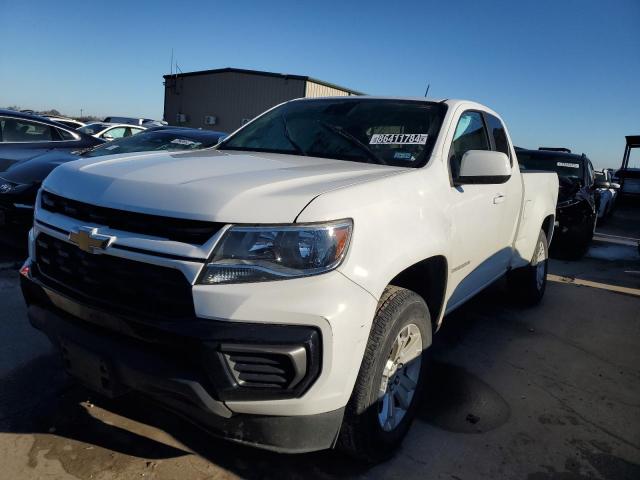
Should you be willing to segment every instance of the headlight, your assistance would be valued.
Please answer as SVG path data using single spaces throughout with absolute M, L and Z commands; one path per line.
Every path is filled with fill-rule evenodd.
M 0 181 L 0 194 L 10 193 L 14 188 L 16 185 L 8 182 L 4 182 Z
M 352 224 L 351 220 L 341 220 L 335 222 L 312 224 L 252 227 L 248 226 L 236 226 L 229 229 L 216 247 L 200 278 L 200 284 L 216 284 L 257 282 L 292 278 L 320 274 L 336 268 L 342 261 L 347 251 L 351 236 Z
M 22 184 L 16 183 L 0 178 L 0 195 L 3 194 L 13 193 L 11 194 L 19 193 L 27 189 L 31 185 L 27 184 Z

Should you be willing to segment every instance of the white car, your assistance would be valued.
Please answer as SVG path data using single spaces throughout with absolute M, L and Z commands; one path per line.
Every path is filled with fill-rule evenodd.
M 146 127 L 123 124 L 116 124 L 101 122 L 93 122 L 77 129 L 82 132 L 93 136 L 97 138 L 103 139 L 108 141 L 120 138 L 131 136 L 146 130 Z
M 39 194 L 22 285 L 31 324 L 47 333 L 62 352 L 69 372 L 100 393 L 114 396 L 131 389 L 143 393 L 227 439 L 280 452 L 305 452 L 338 446 L 349 453 L 375 462 L 390 456 L 409 428 L 429 373 L 429 346 L 444 317 L 505 274 L 514 294 L 530 305 L 540 300 L 545 292 L 548 246 L 553 233 L 558 184 L 556 173 L 521 173 L 509 135 L 498 114 L 481 104 L 460 100 L 397 99 L 353 96 L 291 101 L 273 108 L 239 129 L 214 149 L 182 153 L 146 153 L 76 161 L 59 166 L 47 177 Z
M 612 181 L 610 170 L 594 171 L 597 188 L 597 197 L 598 219 L 602 221 L 611 215 L 616 203 L 620 185 Z

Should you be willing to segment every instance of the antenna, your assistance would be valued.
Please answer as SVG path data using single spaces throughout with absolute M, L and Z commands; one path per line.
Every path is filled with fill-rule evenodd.
M 428 84 L 424 97 L 426 98 L 428 94 L 430 88 L 430 84 Z
M 172 47 L 171 51 L 171 55 L 170 70 L 170 75 L 173 74 L 173 62 L 174 52 Z

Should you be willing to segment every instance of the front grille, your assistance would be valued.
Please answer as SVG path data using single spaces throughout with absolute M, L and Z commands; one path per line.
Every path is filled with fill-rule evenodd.
M 41 208 L 50 212 L 62 214 L 80 221 L 129 232 L 155 236 L 181 242 L 202 245 L 223 227 L 223 223 L 183 219 L 132 212 L 93 205 L 69 199 L 44 191 L 41 196 Z
M 40 276 L 45 284 L 53 282 L 90 303 L 106 303 L 115 307 L 119 310 L 130 311 L 150 317 L 181 318 L 195 316 L 190 283 L 182 273 L 176 269 L 158 266 L 107 255 L 96 255 L 84 252 L 72 244 L 54 238 L 41 232 L 36 239 L 36 268 L 33 275 Z

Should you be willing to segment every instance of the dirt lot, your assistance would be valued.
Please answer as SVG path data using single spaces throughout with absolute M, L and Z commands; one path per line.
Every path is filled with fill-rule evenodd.
M 121 479 L 334 478 L 469 479 L 524 478 L 532 480 L 640 479 L 640 258 L 632 240 L 640 237 L 640 207 L 619 209 L 614 218 L 601 229 L 587 257 L 578 262 L 552 261 L 547 295 L 540 306 L 526 310 L 510 303 L 500 282 L 447 319 L 434 341 L 436 359 L 429 393 L 401 451 L 389 462 L 369 469 L 333 452 L 293 456 L 284 456 L 252 450 L 216 440 L 137 397 L 108 403 L 92 396 L 67 378 L 45 338 L 29 326 L 18 287 L 16 268 L 22 255 L 4 247 L 0 257 L 0 479 Z

